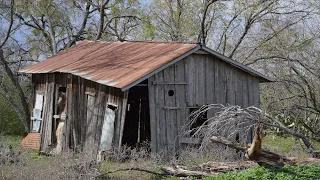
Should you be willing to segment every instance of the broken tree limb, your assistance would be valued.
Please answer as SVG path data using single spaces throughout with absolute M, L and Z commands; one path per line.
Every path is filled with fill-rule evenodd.
M 299 164 L 314 163 L 320 163 L 320 159 L 314 158 L 305 158 L 289 157 L 283 156 L 273 152 L 263 149 L 262 148 L 259 157 L 253 161 L 257 162 L 260 165 L 278 167 L 282 167 L 286 164 L 295 165 Z M 232 142 L 223 137 L 217 136 L 212 136 L 211 139 L 210 139 L 212 143 L 217 143 L 222 144 L 229 147 L 245 153 L 248 147 L 241 146 L 240 144 Z
M 106 175 L 118 172 L 127 171 L 138 171 L 153 174 L 159 176 L 169 176 L 184 177 L 188 177 L 192 176 L 193 177 L 202 178 L 206 176 L 213 176 L 232 171 L 239 170 L 243 170 L 251 167 L 257 164 L 251 161 L 243 161 L 241 162 L 209 162 L 198 165 L 191 166 L 175 165 L 171 166 L 173 167 L 164 167 L 160 168 L 163 173 L 159 173 L 159 172 L 141 168 L 132 168 L 118 169 L 116 170 L 103 173 L 96 176 L 94 177 L 103 177 Z
M 255 165 L 256 165 L 256 163 L 252 161 L 242 161 L 240 162 L 209 162 L 198 165 L 192 166 L 187 166 L 175 165 L 172 167 L 164 167 L 160 169 L 165 173 L 165 174 L 180 177 L 186 177 L 191 176 L 195 177 L 200 178 L 207 176 L 213 176 L 232 171 L 242 170 L 247 169 Z
M 255 159 L 249 159 L 255 161 L 260 165 L 267 165 L 277 167 L 283 167 L 285 164 L 285 162 L 290 162 L 290 161 L 287 157 L 279 155 L 270 151 L 269 151 L 262 149 L 261 148 L 260 156 Z M 210 140 L 214 143 L 219 143 L 225 145 L 229 147 L 245 153 L 248 148 L 232 142 L 223 137 L 216 136 L 212 136 Z
M 178 166 L 174 166 L 176 167 L 164 167 L 160 169 L 166 174 L 175 176 L 180 177 L 184 177 L 193 176 L 199 178 L 201 178 L 205 176 L 216 175 L 220 174 L 219 173 L 211 174 L 205 173 L 207 172 L 197 171 L 192 171 L 184 169 Z
M 163 174 L 155 172 L 150 170 L 139 168 L 126 168 L 124 169 L 119 169 L 112 171 L 106 172 L 98 175 L 97 177 L 102 177 L 108 174 L 117 173 L 115 172 L 130 171 L 137 171 L 144 172 L 152 174 L 159 176 L 166 176 L 166 174 Z

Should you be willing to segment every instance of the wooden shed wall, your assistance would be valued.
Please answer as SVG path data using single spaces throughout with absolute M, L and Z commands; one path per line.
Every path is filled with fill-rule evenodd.
M 89 152 L 97 149 L 100 142 L 101 130 L 107 103 L 108 104 L 112 104 L 117 106 L 116 113 L 114 138 L 113 143 L 116 147 L 121 144 L 122 134 L 127 102 L 127 92 L 123 92 L 119 89 L 102 85 L 92 81 L 84 79 L 80 77 L 69 74 L 61 73 L 52 73 L 50 74 L 36 74 L 32 75 L 34 91 L 36 93 L 42 92 L 44 95 L 43 124 L 41 135 L 40 151 L 44 151 L 48 150 L 49 146 L 53 144 L 55 140 L 55 128 L 57 125 L 53 119 L 53 115 L 58 113 L 56 111 L 57 109 L 56 104 L 58 96 L 59 87 L 66 87 L 67 105 L 67 119 L 64 126 L 65 138 L 63 142 L 63 149 L 68 149 L 70 148 L 84 150 Z
M 150 111 L 151 131 L 151 148 L 153 152 L 170 152 L 179 148 L 179 135 L 182 131 L 182 127 L 186 122 L 188 118 L 190 108 L 196 108 L 208 104 L 222 104 L 239 105 L 246 107 L 253 105 L 259 107 L 260 102 L 259 89 L 259 79 L 228 64 L 208 54 L 192 54 L 180 61 L 149 78 L 148 84 L 149 90 Z M 215 112 L 209 111 L 207 117 L 212 117 Z M 171 96 L 168 95 L 169 90 L 173 90 L 175 95 Z

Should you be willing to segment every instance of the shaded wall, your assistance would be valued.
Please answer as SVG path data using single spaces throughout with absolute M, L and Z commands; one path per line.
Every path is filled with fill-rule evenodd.
M 259 89 L 259 79 L 224 62 L 211 55 L 205 54 L 193 54 L 172 65 L 149 78 L 148 84 L 149 90 L 150 113 L 151 125 L 151 148 L 153 152 L 167 152 L 178 151 L 180 144 L 180 140 L 178 136 L 183 129 L 181 128 L 186 122 L 189 115 L 190 109 L 198 108 L 203 105 L 210 104 L 220 104 L 241 105 L 242 107 L 255 106 L 259 107 L 260 102 Z M 215 112 L 208 111 L 208 117 L 213 117 Z M 174 95 L 171 94 L 173 90 Z
M 44 103 L 42 116 L 43 120 L 41 131 L 41 136 L 40 151 L 45 151 L 49 149 L 49 146 L 53 146 L 56 140 L 55 131 L 57 124 L 53 117 L 54 114 L 57 114 L 57 108 L 58 92 L 60 87 L 66 87 L 67 105 L 67 119 L 64 128 L 63 150 L 72 149 L 84 150 L 88 152 L 97 151 L 100 140 L 102 125 L 107 104 L 117 107 L 115 111 L 116 115 L 115 124 L 115 129 L 113 142 L 114 146 L 119 146 L 121 142 L 127 103 L 127 92 L 123 92 L 119 89 L 102 85 L 92 81 L 84 79 L 80 77 L 69 74 L 61 73 L 51 73 L 49 74 L 33 74 L 32 77 L 34 92 L 34 97 L 36 93 L 40 93 L 44 94 Z

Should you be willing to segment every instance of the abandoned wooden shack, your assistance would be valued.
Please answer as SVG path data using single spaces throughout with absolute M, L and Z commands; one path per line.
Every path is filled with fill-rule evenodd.
M 149 140 L 152 152 L 177 152 L 181 143 L 189 143 L 188 137 L 182 138 L 178 136 L 190 113 L 203 105 L 210 104 L 223 104 L 240 105 L 244 107 L 260 105 L 259 89 L 259 83 L 272 81 L 269 78 L 254 70 L 228 58 L 200 44 L 167 42 L 111 42 L 89 41 L 85 40 L 53 57 L 20 70 L 21 73 L 31 73 L 34 94 L 32 131 L 41 133 L 40 151 L 45 151 L 52 146 L 60 146 L 60 150 L 76 149 L 95 153 L 125 144 L 131 146 Z M 214 116 L 208 112 L 207 116 Z

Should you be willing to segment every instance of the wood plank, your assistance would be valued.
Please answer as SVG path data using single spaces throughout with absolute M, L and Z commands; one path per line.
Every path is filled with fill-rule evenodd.
M 65 133 L 64 138 L 65 136 L 65 142 L 62 147 L 66 150 L 67 149 L 69 148 L 71 144 L 70 141 L 72 136 L 71 135 L 72 126 L 74 118 L 73 117 L 73 109 L 72 92 L 72 86 L 73 88 L 72 80 L 72 76 L 74 75 L 68 74 L 67 77 L 67 88 L 66 92 L 67 102 L 67 119 L 66 119 L 63 132 Z
M 248 96 L 248 106 L 254 106 L 254 96 L 253 92 L 254 94 L 253 85 L 253 77 L 250 75 L 247 76 L 247 80 L 248 84 L 247 82 Z M 250 142 L 252 142 L 253 133 L 253 129 L 251 128 L 248 133 L 248 138 L 247 136 L 248 142 L 252 143 Z
M 194 57 L 190 55 L 190 56 L 187 57 L 185 63 L 185 68 L 186 80 L 189 84 L 188 88 L 187 89 L 187 105 L 190 106 L 194 106 L 196 105 L 195 101 L 196 93 L 196 83 L 195 79 L 196 73 L 195 62 Z
M 77 135 L 78 137 L 77 142 L 78 140 L 76 150 L 80 150 L 82 147 L 82 133 L 81 135 L 83 128 L 83 116 L 84 118 L 83 114 L 85 103 L 83 101 L 83 96 L 86 94 L 82 94 L 83 90 L 83 86 L 82 79 L 83 78 L 77 77 L 78 85 L 78 92 L 77 90 L 78 102 L 79 106 L 78 111 L 78 124 Z
M 87 124 L 86 129 L 85 144 L 84 151 L 88 152 L 90 155 L 90 151 L 92 150 L 94 142 L 92 141 L 94 140 L 93 137 L 94 131 L 93 133 L 94 127 L 94 112 L 95 96 L 93 96 L 87 95 Z
M 77 149 L 78 147 L 80 132 L 79 134 L 80 126 L 79 118 L 80 116 L 80 106 L 85 105 L 79 103 L 79 85 L 78 76 L 74 76 L 73 74 L 72 79 L 72 118 L 72 123 L 71 127 L 72 127 L 70 134 L 71 132 L 71 138 L 73 146 L 73 149 Z
M 41 136 L 41 140 L 40 151 L 46 151 L 52 143 L 52 129 L 53 109 L 53 100 L 55 85 L 54 81 L 54 77 L 53 75 L 45 74 L 47 75 L 43 76 L 45 79 L 44 83 L 45 81 L 46 90 L 44 103 L 43 118 L 42 117 L 43 120 Z
M 226 80 L 225 67 L 226 67 L 225 63 L 219 61 L 215 61 L 215 89 L 216 103 L 219 104 L 225 104 L 226 102 Z
M 59 89 L 61 86 L 61 84 L 60 83 L 56 83 L 55 86 L 56 86 L 55 88 L 54 103 L 54 115 L 58 115 L 58 97 Z M 53 119 L 52 136 L 53 143 L 54 142 L 58 141 L 57 140 L 56 134 L 56 130 L 58 126 L 58 124 L 57 119 Z M 55 79 L 60 79 L 59 74 L 55 74 Z
M 248 104 L 249 106 L 253 106 L 255 105 L 254 98 L 254 91 L 253 82 L 253 78 L 250 74 L 248 77 L 247 75 L 248 80 L 248 84 L 246 85 L 248 85 L 247 90 L 248 88 L 248 101 L 249 99 Z
M 196 84 L 196 90 L 195 95 L 196 93 L 196 105 L 201 106 L 206 104 L 206 91 L 205 93 L 206 87 L 206 76 L 205 72 L 206 66 L 205 68 L 206 62 L 206 55 L 195 55 L 195 67 L 197 72 L 196 73 L 196 80 L 195 78 Z
M 235 91 L 236 105 L 239 105 L 243 107 L 244 104 L 243 99 L 243 85 L 242 85 L 244 82 L 244 76 L 243 72 L 242 72 L 238 70 L 236 70 L 234 74 L 235 76 Z
M 164 84 L 169 85 L 187 85 L 190 83 L 183 81 L 152 81 L 153 84 L 159 84 L 159 85 L 163 84 L 166 85 Z
M 205 62 L 206 60 L 205 71 L 205 78 L 206 82 L 205 87 L 205 92 L 206 104 L 213 104 L 214 102 L 214 80 L 215 82 L 214 73 L 215 69 L 214 64 L 214 58 L 213 60 L 210 56 L 206 56 Z
M 127 105 L 129 90 L 128 90 L 124 92 L 123 93 L 123 97 L 121 103 L 121 112 L 120 116 L 121 114 L 120 125 L 121 123 L 120 128 L 120 133 L 119 146 L 122 145 L 122 140 L 124 131 L 125 117 L 126 117 Z
M 213 57 L 208 55 L 207 57 L 206 55 L 206 67 L 205 71 L 206 77 L 206 86 L 205 90 L 206 94 L 206 104 L 214 104 L 216 103 L 215 94 L 215 61 L 216 61 Z M 215 115 L 215 111 L 214 109 L 210 109 L 209 111 L 208 109 L 207 116 L 208 118 L 212 117 Z
M 157 97 L 156 106 L 156 115 L 157 119 L 156 120 L 158 124 L 157 125 L 157 135 L 158 139 L 157 146 L 157 153 L 166 153 L 167 151 L 167 136 L 166 129 L 165 110 L 163 109 L 164 105 L 164 96 L 165 92 L 164 90 L 164 86 L 156 86 L 156 99 Z M 163 81 L 164 80 L 163 75 L 163 71 L 159 72 L 160 73 L 155 74 L 155 80 L 159 81 Z
M 168 156 L 170 156 L 174 154 L 175 145 L 176 131 L 177 131 L 175 126 L 176 116 L 177 111 L 173 111 L 166 109 L 165 111 L 165 115 L 166 127 L 165 127 L 167 135 L 167 140 L 166 144 L 168 148 Z M 164 84 L 164 108 L 169 107 L 176 107 L 176 100 L 175 96 L 176 94 L 175 89 L 175 85 L 170 84 L 166 84 L 165 86 Z M 172 65 L 163 70 L 164 76 L 164 81 L 174 81 L 174 73 L 175 75 L 174 69 L 174 65 Z M 169 95 L 169 91 L 173 91 L 173 95 L 171 96 Z
M 247 108 L 249 103 L 249 99 L 248 95 L 249 97 L 248 90 L 248 77 L 247 77 L 248 75 L 243 73 L 242 78 L 242 100 L 243 104 L 242 104 L 244 108 Z
M 151 145 L 151 151 L 152 153 L 156 153 L 157 151 L 157 129 L 156 108 L 156 100 L 157 102 L 155 91 L 155 85 L 152 84 L 152 81 L 154 81 L 154 76 L 151 76 L 148 80 L 148 89 L 149 99 L 150 117 L 150 124 L 151 138 L 151 142 L 150 147 Z
M 226 100 L 227 100 L 226 102 L 231 105 L 235 105 L 234 88 L 234 80 L 233 71 L 231 67 L 229 66 L 225 66 L 226 82 Z
M 94 152 L 94 153 L 98 153 L 98 149 L 100 144 L 101 137 L 103 124 L 104 120 L 104 117 L 106 109 L 106 100 L 105 96 L 106 96 L 105 92 L 106 86 L 104 85 L 99 84 L 98 86 L 99 86 L 98 98 L 99 100 L 98 106 L 97 123 L 96 127 L 95 142 L 95 146 L 97 147 Z
M 81 93 L 80 91 L 81 99 L 81 105 L 82 103 L 81 110 L 82 114 L 81 125 L 81 149 L 83 149 L 85 145 L 85 138 L 87 126 L 87 95 L 85 93 L 87 84 L 87 80 L 81 78 Z
M 182 107 L 178 107 L 177 105 L 177 107 L 169 106 L 164 106 L 163 108 L 166 110 L 177 110 L 182 109 Z
M 176 94 L 175 96 L 176 100 L 176 105 L 182 108 L 177 110 L 176 117 L 175 125 L 177 130 L 175 136 L 176 136 L 175 143 L 175 148 L 176 152 L 180 152 L 179 151 L 182 147 L 180 146 L 179 139 L 182 134 L 185 130 L 183 128 L 186 123 L 186 120 L 185 120 L 187 116 L 186 111 L 186 105 L 187 107 L 186 100 L 186 89 L 187 89 L 189 85 L 185 86 L 183 86 L 175 85 L 175 90 Z M 174 78 L 175 76 L 175 81 L 185 81 L 185 63 L 186 59 L 183 59 L 175 64 L 175 73 Z
M 253 96 L 254 100 L 254 104 L 256 107 L 260 107 L 260 98 L 259 83 L 259 79 L 255 77 L 253 77 L 253 82 L 252 80 L 253 86 L 253 90 L 254 98 Z
M 117 108 L 115 112 L 115 124 L 114 141 L 114 146 L 118 148 L 122 145 L 118 143 L 121 141 L 120 138 L 121 120 L 121 114 L 123 109 L 121 108 Z M 118 98 L 115 98 L 114 91 L 113 87 L 109 87 L 108 90 L 108 101 L 107 103 L 117 104 L 121 106 L 120 101 L 119 103 Z

